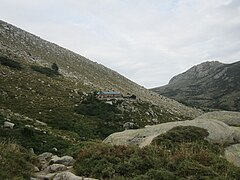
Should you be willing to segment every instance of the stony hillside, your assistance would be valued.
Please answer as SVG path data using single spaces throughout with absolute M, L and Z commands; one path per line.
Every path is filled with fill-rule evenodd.
M 59 66 L 60 72 L 65 78 L 69 77 L 68 80 L 79 86 L 88 88 L 88 90 L 113 90 L 121 92 L 124 94 L 134 94 L 141 99 L 153 103 L 174 114 L 178 114 L 182 116 L 194 117 L 200 114 L 198 110 L 189 108 L 178 103 L 177 102 L 151 92 L 122 76 L 116 72 L 109 69 L 95 62 L 89 60 L 82 56 L 49 42 L 29 33 L 4 22 L 0 20 L 0 51 L 1 55 L 9 56 L 25 64 L 31 65 L 35 64 L 43 66 L 50 66 L 54 61 Z
M 189 108 L 173 100 L 169 99 L 147 90 L 117 73 L 103 66 L 89 60 L 75 53 L 51 43 L 0 20 L 0 123 L 2 126 L 5 121 L 9 121 L 15 124 L 14 129 L 10 131 L 8 129 L 1 131 L 0 138 L 4 140 L 11 138 L 27 148 L 33 147 L 36 152 L 45 152 L 54 147 L 62 149 L 61 154 L 69 147 L 69 144 L 88 139 L 102 139 L 114 132 L 123 130 L 123 124 L 127 122 L 134 123 L 134 127 L 143 127 L 148 124 L 156 124 L 165 122 L 192 119 L 201 114 L 201 111 L 193 108 Z M 111 90 L 120 92 L 124 95 L 134 95 L 138 98 L 133 101 L 129 99 L 113 102 L 112 105 L 99 101 L 95 97 L 94 92 L 102 90 L 106 91 Z M 47 141 L 53 144 L 43 143 Z M 25 139 L 27 134 L 28 140 Z
M 240 62 L 236 62 L 231 64 L 225 64 L 215 61 L 210 62 L 205 62 L 201 64 L 195 66 L 191 68 L 185 72 L 174 77 L 170 80 L 168 85 L 152 89 L 152 91 L 176 100 L 185 104 L 198 107 L 203 107 L 208 108 L 228 110 L 236 111 L 240 111 Z

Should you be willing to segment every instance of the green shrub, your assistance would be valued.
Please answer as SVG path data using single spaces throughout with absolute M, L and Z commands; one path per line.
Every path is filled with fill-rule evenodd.
M 215 172 L 214 171 L 214 170 L 209 167 L 203 165 L 198 163 L 198 162 L 186 159 L 182 161 L 181 161 L 178 165 L 176 173 L 180 176 L 185 177 L 192 177 L 194 179 L 198 179 L 219 177 L 219 174 Z
M 13 140 L 13 141 L 27 149 L 32 148 L 33 148 L 35 153 L 40 154 L 38 153 L 49 152 L 56 152 L 52 149 L 57 147 L 58 151 L 57 154 L 60 155 L 64 154 L 68 149 L 68 148 L 72 146 L 72 143 L 59 137 L 57 137 L 51 134 L 40 132 L 42 131 L 35 130 L 31 128 L 23 127 L 24 128 L 20 127 L 21 128 L 7 129 L 1 129 L 0 132 L 0 142 L 3 141 Z
M 59 74 L 59 68 L 57 64 L 55 63 L 53 63 L 51 67 L 53 71 L 57 74 Z
M 0 179 L 30 179 L 30 177 L 33 172 L 33 167 L 32 163 L 36 161 L 35 157 L 31 154 L 25 149 L 18 145 L 13 143 L 8 143 L 0 142 L 0 159 L 1 157 L 0 164 Z
M 74 166 L 74 168 L 77 174 L 83 176 L 87 176 L 105 179 L 113 179 L 117 178 L 122 179 L 120 178 L 127 179 L 132 179 L 138 176 L 146 175 L 148 177 L 154 176 L 154 174 L 147 174 L 149 170 L 155 168 L 156 165 L 161 165 L 165 162 L 164 157 L 160 156 L 164 153 L 159 148 L 154 150 L 150 147 L 141 149 L 136 147 L 116 146 L 110 146 L 102 144 L 98 144 L 87 148 L 82 148 L 76 157 L 77 160 Z M 152 156 L 155 154 L 158 160 L 152 160 L 155 159 L 156 158 Z M 159 161 L 159 164 L 155 163 Z
M 156 180 L 175 180 L 176 178 L 176 177 L 173 172 L 171 172 L 165 169 L 161 169 L 157 170 L 152 169 L 147 172 L 147 176 L 151 178 L 149 179 Z
M 4 116 L 0 114 L 0 126 L 3 125 L 4 121 L 5 121 L 5 117 Z
M 37 66 L 33 65 L 32 67 L 31 65 L 31 69 L 42 74 L 44 74 L 50 77 L 53 77 L 59 75 L 58 71 L 56 71 L 50 68 L 46 67 Z
M 114 105 L 107 104 L 102 101 L 98 100 L 94 95 L 89 95 L 86 100 L 82 102 L 82 103 L 75 107 L 75 112 L 79 113 L 79 114 L 91 116 L 95 116 L 102 119 L 111 119 L 115 118 L 115 115 L 121 113 L 121 112 L 117 107 L 117 106 L 113 104 Z
M 124 120 L 121 117 L 123 116 L 121 111 L 118 109 L 116 104 L 111 105 L 97 99 L 94 94 L 90 94 L 85 100 L 78 105 L 74 107 L 74 111 L 79 114 L 83 115 L 88 116 L 89 119 L 93 119 L 96 123 L 97 128 L 95 128 L 94 132 L 96 136 L 100 137 L 101 139 L 105 138 L 112 133 L 123 130 L 122 125 Z
M 206 129 L 201 128 L 193 126 L 177 126 L 168 131 L 168 132 L 161 135 L 155 138 L 152 143 L 155 144 L 164 146 L 168 148 L 175 147 L 177 143 L 190 142 L 202 141 L 202 142 L 206 141 L 203 139 L 208 136 L 209 133 L 208 133 Z
M 7 66 L 13 69 L 19 70 L 23 69 L 22 65 L 18 62 L 10 59 L 9 58 L 0 56 L 0 64 L 6 66 Z
M 134 179 L 167 179 L 215 179 L 237 179 L 240 174 L 240 168 L 235 167 L 224 159 L 220 157 L 220 152 L 216 152 L 208 143 L 199 141 L 193 142 L 178 142 L 174 150 L 174 146 L 170 150 L 160 145 L 150 145 L 142 148 L 131 146 L 113 146 L 101 144 L 94 144 L 86 146 L 82 146 L 79 151 L 74 153 L 76 160 L 74 167 L 75 172 L 80 176 L 94 177 L 101 179 L 127 179 L 125 180 Z

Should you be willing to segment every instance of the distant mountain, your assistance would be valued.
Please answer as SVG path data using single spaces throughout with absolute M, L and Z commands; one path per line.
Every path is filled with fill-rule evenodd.
M 240 111 L 240 61 L 230 64 L 224 64 L 217 61 L 212 61 L 210 62 L 205 62 L 195 66 L 183 73 L 175 76 L 169 81 L 169 84 L 161 87 L 153 88 L 152 91 L 176 100 L 185 104 L 197 107 L 219 109 L 236 111 Z

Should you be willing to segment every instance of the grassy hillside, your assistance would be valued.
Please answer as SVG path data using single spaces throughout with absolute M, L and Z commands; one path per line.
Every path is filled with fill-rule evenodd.
M 123 124 L 127 122 L 132 122 L 136 124 L 136 127 L 143 127 L 146 125 L 172 121 L 191 119 L 202 113 L 196 109 L 189 108 L 177 102 L 155 94 L 134 83 L 117 73 L 103 66 L 93 62 L 79 55 L 17 28 L 0 20 L 0 114 L 5 117 L 1 124 L 8 119 L 16 125 L 14 130 L 3 130 L 1 137 L 6 138 L 10 136 L 27 148 L 34 146 L 37 152 L 41 152 L 46 151 L 50 147 L 38 146 L 41 141 L 46 141 L 51 142 L 64 140 L 60 144 L 72 143 L 72 139 L 79 141 L 93 139 L 103 139 L 110 134 L 114 132 L 123 130 Z M 117 101 L 111 106 L 97 100 L 93 93 L 102 90 L 112 90 L 121 92 L 125 95 L 129 94 L 133 94 L 137 96 L 137 101 L 126 100 L 122 101 Z M 29 129 L 35 129 L 30 133 L 35 134 L 25 142 L 22 139 L 26 124 Z M 39 134 L 37 129 L 41 129 L 41 133 Z M 51 148 L 56 145 L 52 143 Z M 39 142 L 34 140 L 39 138 Z M 31 144 L 31 142 L 36 142 L 36 144 Z M 43 132 L 47 134 L 40 134 Z
M 1 46 L 0 50 L 1 54 L 15 58 L 15 57 L 19 58 L 19 61 L 26 61 L 27 64 L 30 64 L 42 66 L 51 67 L 52 63 L 56 63 L 60 67 L 60 72 L 65 78 L 67 77 L 73 84 L 77 84 L 80 86 L 86 86 L 94 90 L 111 90 L 120 92 L 124 94 L 133 94 L 142 100 L 151 103 L 153 103 L 160 107 L 165 111 L 181 116 L 185 116 L 189 118 L 195 117 L 201 113 L 199 110 L 189 108 L 177 102 L 151 92 L 122 76 L 116 72 L 109 69 L 95 62 L 89 60 L 82 56 L 49 42 L 29 33 L 4 22 L 0 20 L 0 42 Z

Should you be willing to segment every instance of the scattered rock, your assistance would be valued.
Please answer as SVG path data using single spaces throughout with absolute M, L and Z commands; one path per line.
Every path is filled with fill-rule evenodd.
M 4 128 L 8 128 L 13 129 L 13 128 L 15 125 L 15 124 L 8 121 L 5 121 L 3 126 Z
M 54 147 L 54 148 L 51 149 L 56 152 L 58 151 L 58 149 Z
M 56 163 L 59 164 L 63 164 L 67 166 L 70 166 L 74 164 L 75 160 L 72 158 L 74 157 L 68 156 L 59 157 L 55 155 L 54 157 L 53 155 L 50 161 L 50 164 Z
M 51 173 L 62 171 L 68 170 L 67 169 L 67 167 L 65 165 L 61 164 L 53 164 L 47 167 L 47 171 Z
M 34 177 L 38 180 L 49 180 L 54 178 L 56 174 L 57 173 L 50 173 L 48 174 L 36 174 L 36 177 Z
M 43 126 L 47 126 L 47 124 L 38 120 L 36 120 L 36 123 Z
M 34 168 L 34 172 L 39 172 L 40 171 L 38 167 L 35 166 Z
M 240 167 L 240 144 L 236 144 L 231 146 L 230 146 L 226 148 L 225 147 L 225 151 L 224 155 L 227 160 L 235 165 L 235 166 Z
M 32 148 L 30 148 L 29 151 L 31 154 L 34 154 L 34 149 Z
M 137 125 L 135 123 L 131 122 L 127 122 L 123 124 L 123 128 L 126 130 L 129 129 L 136 129 L 137 127 Z
M 54 178 L 53 180 L 83 180 L 83 178 L 75 175 L 73 173 L 69 172 L 61 172 L 63 173 L 58 173 Z
M 53 154 L 49 152 L 45 152 L 43 153 L 38 156 L 39 160 L 46 160 L 50 159 L 53 155 Z

